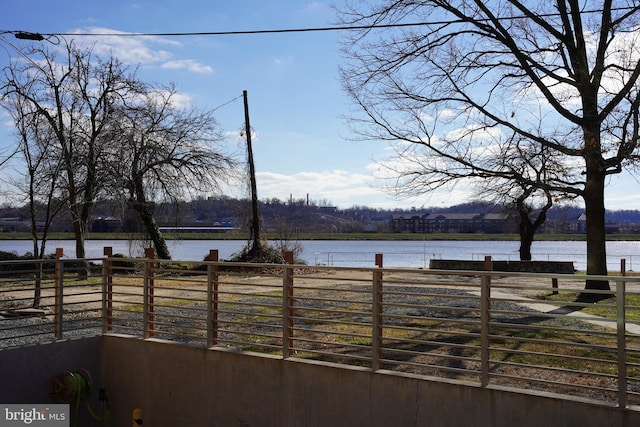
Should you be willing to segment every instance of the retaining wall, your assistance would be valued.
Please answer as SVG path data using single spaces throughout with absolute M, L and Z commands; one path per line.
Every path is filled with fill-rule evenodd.
M 100 416 L 101 412 L 101 405 L 97 400 L 99 388 L 103 387 L 101 375 L 102 355 L 101 348 L 103 341 L 101 337 L 81 338 L 0 350 L 0 404 L 37 404 L 58 403 L 50 394 L 50 378 L 66 371 L 73 372 L 81 368 L 87 370 L 92 375 L 92 389 L 90 393 L 89 404 Z M 79 415 L 78 426 L 101 426 L 101 424 L 92 418 L 83 403 Z
M 82 367 L 95 371 L 95 387 L 104 387 L 110 400 L 111 416 L 105 424 L 85 419 L 79 425 L 131 426 L 133 408 L 142 408 L 143 425 L 158 427 L 205 426 L 245 427 L 320 426 L 454 426 L 528 427 L 533 426 L 640 426 L 640 411 L 610 407 L 577 399 L 566 399 L 547 394 L 507 390 L 494 387 L 484 388 L 469 383 L 426 379 L 422 377 L 319 362 L 313 362 L 217 349 L 203 349 L 167 342 L 112 335 L 103 337 L 61 342 L 0 351 L 0 378 L 4 379 L 0 399 L 1 403 L 44 403 L 50 373 Z
M 573 262 L 569 261 L 505 261 L 495 260 L 491 262 L 493 271 L 514 272 L 550 273 L 567 274 L 575 274 L 575 270 Z M 466 260 L 436 259 L 431 259 L 429 269 L 456 270 L 462 270 L 481 271 L 485 270 L 484 261 Z

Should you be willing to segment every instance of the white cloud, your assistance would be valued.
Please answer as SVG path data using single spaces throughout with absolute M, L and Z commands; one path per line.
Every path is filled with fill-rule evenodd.
M 212 67 L 198 62 L 190 59 L 185 59 L 181 60 L 172 60 L 164 62 L 160 67 L 164 69 L 179 70 L 185 70 L 197 73 L 212 74 L 214 71 Z
M 326 8 L 326 4 L 318 2 L 312 1 L 305 6 L 305 10 L 314 11 L 319 10 L 317 9 L 323 10 Z
M 170 98 L 170 105 L 175 108 L 182 109 L 186 109 L 193 105 L 193 98 L 188 94 L 178 92 L 170 93 L 164 90 L 155 90 L 149 94 L 152 98 L 156 98 L 160 104 L 164 103 L 166 99 Z
M 101 27 L 91 27 L 84 29 L 78 29 L 73 33 L 82 34 L 114 34 L 112 35 L 104 35 L 96 38 L 82 37 L 77 37 L 73 40 L 80 45 L 93 46 L 94 53 L 104 56 L 112 53 L 117 58 L 125 63 L 137 66 L 152 67 L 158 67 L 166 69 L 178 69 L 198 73 L 213 73 L 213 67 L 188 58 L 175 59 L 175 54 L 165 49 L 173 49 L 182 47 L 182 44 L 176 41 L 156 36 L 134 36 L 122 37 L 129 33 Z
M 436 191 L 413 197 L 398 198 L 385 191 L 380 183 L 380 177 L 375 174 L 364 174 L 341 170 L 327 170 L 323 171 L 303 172 L 288 175 L 283 173 L 269 172 L 258 172 L 256 176 L 258 185 L 258 197 L 262 200 L 274 198 L 284 201 L 291 199 L 297 200 L 309 198 L 313 202 L 327 201 L 340 208 L 347 208 L 355 206 L 366 206 L 372 208 L 392 209 L 413 206 L 430 206 L 458 204 L 470 200 L 471 190 L 462 185 L 455 186 L 445 191 Z M 235 191 L 225 187 L 225 193 L 232 197 L 248 197 L 247 191 L 241 183 L 236 182 Z M 375 169 L 377 165 L 371 164 L 367 169 Z M 238 194 L 237 191 L 245 191 L 245 194 Z
M 302 13 L 306 15 L 310 15 L 314 17 L 328 17 L 331 12 L 329 5 L 325 3 L 313 1 L 306 4 L 304 8 L 302 9 Z
M 329 192 L 345 188 L 351 188 L 355 185 L 359 186 L 371 183 L 372 176 L 341 170 L 334 170 L 332 171 L 310 172 L 301 172 L 291 175 L 287 175 L 270 172 L 262 172 L 258 173 L 263 187 L 278 191 L 284 191 L 287 195 L 291 192 Z
M 624 171 L 618 175 L 610 175 L 606 184 L 605 193 L 606 208 L 613 210 L 636 209 L 640 206 L 640 195 L 638 189 L 640 178 L 628 171 Z
M 332 170 L 330 171 L 302 172 L 289 175 L 271 172 L 258 172 L 256 177 L 258 182 L 258 193 L 260 198 L 277 198 L 281 200 L 288 200 L 290 196 L 295 199 L 306 198 L 308 194 L 312 200 L 327 200 L 340 207 L 347 207 L 357 204 L 364 204 L 365 200 L 381 196 L 381 191 L 375 188 L 374 177 L 367 175 L 341 170 Z
M 294 59 L 290 56 L 285 56 L 283 57 L 277 57 L 272 60 L 273 64 L 277 67 L 285 67 L 292 64 Z

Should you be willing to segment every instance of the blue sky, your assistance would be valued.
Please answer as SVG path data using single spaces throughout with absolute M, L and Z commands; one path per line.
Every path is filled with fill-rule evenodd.
M 463 188 L 413 199 L 398 200 L 381 190 L 383 182 L 375 178 L 376 160 L 384 160 L 388 152 L 383 143 L 352 141 L 343 117 L 348 111 L 350 101 L 342 91 L 338 80 L 339 48 L 337 31 L 277 34 L 162 37 L 77 37 L 85 42 L 109 46 L 121 60 L 139 67 L 138 76 L 144 81 L 164 83 L 172 82 L 189 101 L 200 108 L 215 108 L 235 99 L 215 112 L 219 126 L 228 134 L 227 147 L 238 152 L 242 147 L 238 136 L 243 124 L 242 90 L 248 91 L 252 127 L 255 133 L 254 148 L 259 198 L 309 198 L 316 201 L 327 201 L 342 208 L 358 205 L 388 208 L 450 205 L 464 201 L 467 194 Z M 186 0 L 120 1 L 41 1 L 0 0 L 0 29 L 50 33 L 115 33 L 119 32 L 158 33 L 210 32 L 323 27 L 331 25 L 335 17 L 329 2 L 296 0 L 243 0 L 223 2 Z M 625 188 L 623 182 L 638 188 L 636 180 L 613 178 L 607 193 L 608 208 L 639 208 L 629 205 L 629 187 Z M 7 52 L 0 50 L 0 66 L 7 64 Z M 243 187 L 231 191 L 233 196 L 247 195 Z M 9 35 L 7 39 L 17 45 L 23 43 Z

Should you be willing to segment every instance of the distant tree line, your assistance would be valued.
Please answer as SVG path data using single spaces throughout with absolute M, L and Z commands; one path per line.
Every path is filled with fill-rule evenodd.
M 265 231 L 272 236 L 292 236 L 298 233 L 342 233 L 387 232 L 389 219 L 393 215 L 422 215 L 426 213 L 455 213 L 478 214 L 506 212 L 507 206 L 484 202 L 473 202 L 444 207 L 433 207 L 401 209 L 386 209 L 357 206 L 346 208 L 333 207 L 329 203 L 303 200 L 282 200 L 273 198 L 260 200 L 260 210 Z M 157 223 L 162 226 L 211 225 L 231 227 L 240 232 L 247 231 L 250 209 L 250 200 L 225 197 L 199 198 L 189 201 L 159 203 L 151 205 Z M 95 204 L 89 227 L 90 232 L 107 232 L 144 233 L 145 229 L 133 208 L 124 209 L 118 200 L 103 200 Z M 561 224 L 576 220 L 585 212 L 581 207 L 556 205 L 548 211 L 546 223 L 542 230 L 553 233 L 565 232 Z M 627 224 L 626 232 L 637 232 L 640 225 L 640 210 L 608 210 L 606 214 L 607 222 L 621 226 Z M 16 207 L 8 206 L 0 207 L 0 220 L 13 219 L 26 224 L 30 219 L 29 206 Z M 50 230 L 58 232 L 70 232 L 72 220 L 68 213 L 63 213 L 53 223 Z M 517 222 L 514 218 L 514 222 L 505 228 L 502 232 L 517 233 Z

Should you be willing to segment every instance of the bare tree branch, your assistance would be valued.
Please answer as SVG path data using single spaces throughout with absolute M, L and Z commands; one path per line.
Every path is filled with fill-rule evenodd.
M 419 194 L 461 182 L 471 186 L 483 180 L 515 181 L 529 188 L 557 195 L 582 198 L 586 207 L 588 243 L 588 273 L 605 275 L 604 195 L 605 177 L 631 167 L 638 160 L 638 80 L 640 73 L 639 2 L 631 1 L 578 2 L 573 0 L 542 2 L 514 0 L 457 0 L 401 1 L 383 0 L 364 4 L 349 3 L 341 10 L 340 23 L 360 26 L 399 24 L 405 22 L 425 22 L 424 26 L 372 28 L 355 31 L 344 39 L 343 52 L 347 62 L 341 69 L 342 84 L 358 108 L 349 119 L 355 135 L 363 139 L 389 141 L 396 149 L 396 156 L 382 164 L 395 177 L 397 194 Z M 538 163 L 529 154 L 545 155 L 545 176 L 533 173 Z

